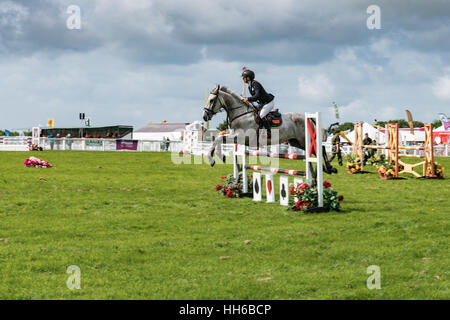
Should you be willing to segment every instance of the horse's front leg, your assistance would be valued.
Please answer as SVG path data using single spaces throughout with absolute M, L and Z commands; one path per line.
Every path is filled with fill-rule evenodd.
M 214 141 L 217 142 L 215 149 L 216 155 L 217 155 L 219 159 L 221 159 L 224 164 L 225 162 L 225 157 L 222 151 L 222 146 L 224 142 L 225 138 L 225 136 L 221 136 Z
M 215 164 L 214 155 L 216 148 L 219 138 L 212 143 L 212 144 L 208 153 L 208 158 L 211 166 L 213 167 Z

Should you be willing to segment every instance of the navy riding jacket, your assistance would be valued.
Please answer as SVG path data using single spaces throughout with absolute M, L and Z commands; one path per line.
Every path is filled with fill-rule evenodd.
M 253 102 L 257 101 L 256 102 L 260 105 L 262 106 L 270 102 L 275 98 L 272 94 L 266 92 L 262 85 L 258 82 L 259 81 L 254 80 L 250 82 L 249 86 L 249 90 L 251 95 L 252 96 L 248 98 L 248 101 Z

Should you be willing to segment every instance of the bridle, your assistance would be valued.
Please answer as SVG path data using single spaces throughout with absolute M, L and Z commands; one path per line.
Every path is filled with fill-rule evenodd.
M 217 89 L 217 93 L 212 95 L 216 95 L 216 99 L 211 107 L 211 108 L 204 107 L 203 109 L 206 113 L 209 119 L 210 118 L 211 119 L 213 115 L 214 115 L 218 112 L 214 112 L 214 111 L 219 100 L 220 102 L 220 106 L 219 110 L 223 108 L 224 109 L 226 110 L 225 106 L 225 102 L 223 98 L 219 94 L 220 89 L 221 88 Z M 250 104 L 246 104 L 248 109 L 250 106 L 252 110 L 250 110 L 239 115 L 231 119 L 229 118 L 229 114 L 234 110 L 238 109 L 241 107 L 231 108 L 227 114 L 227 118 L 229 126 L 231 127 L 231 123 L 235 120 L 247 114 L 254 113 L 256 110 L 257 112 L 256 107 Z
M 212 94 L 216 96 L 214 103 L 211 108 L 204 107 L 203 110 L 207 113 L 207 117 L 208 116 L 210 120 L 214 114 L 215 115 L 218 112 L 214 112 L 214 111 L 216 107 L 217 101 L 220 100 L 221 105 L 219 109 L 219 110 L 223 108 L 224 106 L 224 102 L 222 97 L 220 97 L 219 93 L 219 89 L 217 89 L 217 94 Z

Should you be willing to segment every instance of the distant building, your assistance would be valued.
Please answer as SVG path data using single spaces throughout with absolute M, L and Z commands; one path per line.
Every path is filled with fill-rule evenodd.
M 164 123 L 149 123 L 133 132 L 133 138 L 137 140 L 146 140 L 163 141 L 163 137 L 169 138 L 172 141 L 179 141 L 183 140 L 183 133 L 186 129 L 191 123 L 187 122 L 168 122 Z

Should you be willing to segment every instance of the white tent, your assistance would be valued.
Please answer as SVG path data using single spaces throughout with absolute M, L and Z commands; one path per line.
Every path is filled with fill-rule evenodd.
M 422 130 L 415 130 L 413 135 L 410 133 L 410 129 L 399 129 L 399 139 L 400 143 L 411 142 L 424 142 L 425 140 L 425 132 Z
M 386 137 L 385 133 L 384 133 L 373 127 L 373 126 L 366 122 L 365 123 L 364 121 L 362 130 L 363 132 L 363 140 L 365 134 L 368 133 L 368 135 L 372 140 L 376 140 L 377 144 L 384 144 L 386 141 Z M 346 135 L 352 143 L 355 143 L 355 130 L 352 131 Z M 345 142 L 346 140 L 341 138 L 341 142 Z

